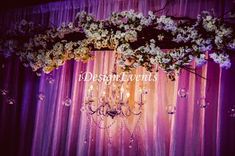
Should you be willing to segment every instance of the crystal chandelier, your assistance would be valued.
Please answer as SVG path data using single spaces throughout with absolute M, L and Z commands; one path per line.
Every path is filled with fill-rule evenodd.
M 147 93 L 147 91 L 140 87 L 138 90 L 138 95 L 137 100 L 132 100 L 130 99 L 134 99 L 134 94 L 130 94 L 130 81 L 124 82 L 119 79 L 116 81 L 112 81 L 112 82 L 108 84 L 104 82 L 99 84 L 95 87 L 92 85 L 89 86 L 87 91 L 85 101 L 83 106 L 83 110 L 85 110 L 88 115 L 96 115 L 103 119 L 109 117 L 111 117 L 111 119 L 115 119 L 117 117 L 127 117 L 133 115 L 137 116 L 142 114 L 144 102 L 144 97 Z M 117 57 L 115 57 L 114 68 L 113 72 L 112 73 L 113 76 L 117 76 L 117 67 L 116 63 Z

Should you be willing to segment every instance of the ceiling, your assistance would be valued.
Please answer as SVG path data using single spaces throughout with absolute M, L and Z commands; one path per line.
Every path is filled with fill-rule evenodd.
M 25 7 L 34 5 L 47 3 L 50 2 L 61 1 L 65 1 L 63 0 L 5 0 L 4 3 L 1 3 L 0 8 L 1 10 L 5 10 L 15 8 Z

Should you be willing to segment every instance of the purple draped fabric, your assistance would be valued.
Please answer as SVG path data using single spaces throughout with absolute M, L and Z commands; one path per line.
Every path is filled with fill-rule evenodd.
M 149 87 L 152 91 L 149 96 L 153 99 L 147 99 L 144 116 L 136 127 L 131 126 L 121 122 L 110 129 L 104 130 L 97 128 L 93 121 L 80 111 L 88 84 L 78 80 L 79 73 L 87 71 L 104 73 L 113 57 L 111 52 L 102 53 L 96 52 L 97 60 L 86 63 L 69 61 L 62 67 L 49 74 L 38 76 L 28 68 L 24 67 L 14 55 L 8 58 L 0 55 L 0 91 L 7 90 L 6 95 L 1 93 L 0 98 L 0 155 L 7 156 L 69 156 L 75 155 L 79 156 L 94 155 L 100 156 L 105 155 L 119 155 L 178 156 L 224 156 L 235 155 L 235 119 L 230 116 L 229 112 L 235 103 L 234 94 L 235 82 L 235 58 L 232 56 L 232 67 L 227 70 L 222 70 L 216 64 L 209 62 L 204 68 L 197 68 L 198 73 L 208 78 L 206 81 L 184 70 L 176 82 L 169 82 L 161 71 L 158 75 L 158 81 Z M 48 25 L 59 25 L 63 22 L 72 21 L 77 12 L 84 10 L 93 14 L 100 19 L 107 17 L 112 12 L 132 9 L 146 13 L 150 10 L 158 10 L 164 6 L 167 1 L 141 0 L 83 0 L 81 1 L 65 1 L 57 2 L 5 12 L 1 12 L 0 21 L 2 27 L 13 27 L 15 22 L 25 19 Z M 216 15 L 220 15 L 231 7 L 232 1 L 213 0 L 173 0 L 159 15 L 164 14 L 178 16 L 187 16 L 195 18 L 200 11 L 214 8 Z M 176 88 L 186 88 L 189 92 L 187 99 L 175 96 L 169 97 Z M 165 111 L 166 103 L 175 102 L 177 113 L 169 116 Z M 211 105 L 204 109 L 199 108 L 197 102 L 204 95 Z M 130 132 L 134 133 L 134 143 L 130 149 L 129 145 Z M 62 105 L 66 98 L 70 98 L 73 103 L 69 106 Z M 43 101 L 39 100 L 38 96 L 46 96 Z M 112 144 L 108 145 L 111 134 Z

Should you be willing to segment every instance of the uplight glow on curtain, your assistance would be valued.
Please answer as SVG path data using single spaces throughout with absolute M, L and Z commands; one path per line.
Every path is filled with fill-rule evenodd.
M 45 100 L 37 103 L 36 122 L 32 149 L 33 155 L 42 155 L 52 152 L 53 155 L 60 155 L 61 149 L 64 149 L 63 154 L 68 155 L 74 147 L 78 155 L 128 155 L 132 154 L 151 155 L 156 155 L 161 152 L 165 155 L 174 154 L 178 145 L 186 145 L 182 140 L 186 135 L 181 132 L 187 130 L 189 137 L 194 137 L 199 140 L 187 139 L 187 145 L 192 144 L 191 145 L 192 150 L 187 152 L 198 152 L 202 152 L 203 138 L 204 133 L 203 129 L 205 117 L 205 110 L 201 108 L 197 101 L 198 99 L 206 97 L 206 81 L 193 75 L 183 71 L 180 78 L 173 82 L 166 77 L 164 73 L 160 72 L 157 76 L 158 78 L 156 82 L 133 82 L 130 91 L 132 94 L 137 95 L 139 85 L 142 85 L 150 91 L 145 100 L 144 113 L 139 120 L 138 116 L 115 120 L 115 122 L 109 129 L 101 129 L 94 119 L 89 119 L 86 113 L 81 112 L 82 103 L 84 102 L 85 95 L 89 82 L 78 81 L 78 77 L 81 72 L 87 71 L 98 74 L 106 74 L 111 72 L 111 66 L 113 58 L 113 52 L 95 52 L 95 60 L 87 63 L 82 63 L 68 62 L 61 70 L 54 72 L 52 76 L 55 82 L 48 81 L 48 75 L 42 75 L 39 87 L 39 92 L 45 94 Z M 178 95 L 178 88 L 185 88 L 190 93 L 187 98 L 180 98 Z M 174 115 L 169 115 L 166 108 L 170 106 L 176 106 L 177 113 Z M 71 105 L 64 106 L 65 98 L 71 98 Z M 135 74 L 144 74 L 143 69 L 138 69 Z M 206 71 L 206 67 L 201 70 L 201 75 L 205 75 Z M 113 123 L 112 119 L 108 119 L 107 124 Z M 130 145 L 131 134 L 133 137 L 133 143 Z M 192 120 L 197 117 L 197 121 Z M 193 131 L 197 132 L 194 135 Z

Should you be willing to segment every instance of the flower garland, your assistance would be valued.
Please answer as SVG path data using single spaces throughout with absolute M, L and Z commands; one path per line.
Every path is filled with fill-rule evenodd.
M 215 63 L 219 63 L 221 67 L 229 68 L 231 65 L 229 58 L 229 54 L 235 47 L 235 31 L 231 24 L 225 22 L 221 19 L 216 18 L 212 13 L 204 11 L 198 16 L 196 20 L 162 16 L 158 17 L 150 10 L 147 16 L 130 10 L 126 11 L 113 13 L 107 20 L 97 20 L 92 16 L 84 12 L 78 13 L 74 21 L 67 24 L 63 23 L 60 27 L 56 28 L 51 27 L 47 28 L 28 22 L 24 20 L 17 26 L 15 30 L 5 33 L 0 36 L 0 51 L 4 51 L 5 54 L 10 53 L 16 53 L 24 63 L 30 65 L 34 71 L 41 69 L 46 73 L 50 73 L 54 69 L 63 65 L 66 60 L 74 59 L 86 61 L 93 57 L 92 50 L 99 50 L 108 49 L 117 51 L 119 55 L 118 63 L 121 68 L 126 71 L 136 68 L 140 66 L 144 67 L 149 71 L 158 71 L 159 68 L 163 70 L 168 74 L 170 78 L 174 79 L 174 74 L 181 69 L 187 67 L 194 59 L 198 66 L 205 64 L 208 59 L 212 59 Z M 209 58 L 206 57 L 209 52 Z

